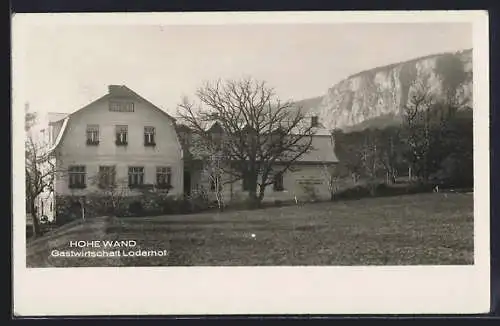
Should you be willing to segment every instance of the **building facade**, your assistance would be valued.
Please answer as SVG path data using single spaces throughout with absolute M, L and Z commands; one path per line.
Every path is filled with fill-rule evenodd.
M 178 196 L 189 195 L 202 189 L 209 193 L 215 193 L 211 180 L 200 164 L 186 158 L 185 137 L 174 118 L 125 86 L 111 85 L 106 95 L 71 114 L 50 114 L 46 134 L 51 145 L 47 158 L 55 168 L 53 191 L 40 195 L 37 205 L 49 219 L 71 216 L 71 218 L 88 217 L 106 214 L 106 210 L 120 206 L 127 210 L 133 205 L 148 206 L 158 205 L 165 196 Z M 284 200 L 310 197 L 311 188 L 317 198 L 329 198 L 327 171 L 337 163 L 332 139 L 329 132 L 318 126 L 313 139 L 313 150 L 300 157 L 291 169 L 275 178 L 274 183 L 266 188 L 265 200 Z M 248 195 L 243 180 L 224 184 L 222 192 L 226 201 L 245 199 Z M 315 124 L 317 118 L 312 117 Z
M 298 200 L 299 201 L 330 199 L 331 195 L 330 179 L 338 162 L 334 148 L 335 143 L 330 132 L 321 125 L 315 116 L 310 116 L 310 123 L 314 125 L 312 138 L 311 149 L 298 158 L 288 169 L 281 173 L 273 173 L 265 180 L 271 183 L 265 187 L 263 202 Z M 219 187 L 219 195 L 222 195 L 224 202 L 239 201 L 247 199 L 249 195 L 249 190 L 244 178 L 233 181 L 234 177 L 231 173 L 230 162 L 217 162 L 217 159 L 207 160 L 199 159 L 197 154 L 193 154 L 193 145 L 196 141 L 187 127 L 181 126 L 177 128 L 185 151 L 184 172 L 186 176 L 184 186 L 194 192 L 201 191 L 209 194 L 211 198 L 215 198 L 216 188 Z M 214 123 L 205 130 L 217 134 L 224 133 L 220 124 Z M 220 181 L 213 177 L 214 169 L 210 166 L 216 164 L 224 165 L 217 169 L 221 174 Z M 284 169 L 278 162 L 273 169 L 280 172 Z M 257 175 L 257 182 L 261 183 L 262 175 Z M 304 141 L 309 140 L 305 136 Z M 206 169 L 204 165 L 209 165 Z
M 49 137 L 53 144 L 48 155 L 56 167 L 53 198 L 56 216 L 67 214 L 89 216 L 102 214 L 102 207 L 116 206 L 116 201 L 129 202 L 143 196 L 145 192 L 160 195 L 168 190 L 169 195 L 179 195 L 183 193 L 183 152 L 175 128 L 175 119 L 127 87 L 111 85 L 107 94 L 74 113 L 63 117 L 59 115 L 49 120 Z

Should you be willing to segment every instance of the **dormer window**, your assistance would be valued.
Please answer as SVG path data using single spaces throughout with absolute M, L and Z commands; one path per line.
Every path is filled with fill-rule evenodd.
M 119 146 L 124 146 L 128 144 L 128 126 L 123 125 L 120 125 L 116 126 L 116 145 Z
M 148 126 L 144 128 L 144 145 L 147 146 L 154 146 L 156 145 L 155 140 L 155 128 L 153 127 Z
M 114 112 L 134 112 L 134 103 L 129 101 L 110 101 L 109 104 L 109 111 Z
M 99 126 L 97 125 L 87 125 L 87 132 L 86 130 L 87 138 L 87 145 L 98 145 L 99 143 Z

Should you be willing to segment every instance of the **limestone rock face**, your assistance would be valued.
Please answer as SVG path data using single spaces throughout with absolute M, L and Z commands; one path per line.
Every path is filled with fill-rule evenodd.
M 338 128 L 346 130 L 360 124 L 376 119 L 380 120 L 395 121 L 401 118 L 404 108 L 408 103 L 412 93 L 420 85 L 426 85 L 435 98 L 453 98 L 459 106 L 472 108 L 472 49 L 454 53 L 437 54 L 358 73 L 343 80 L 329 89 L 313 110 L 317 113 L 325 126 L 329 129 Z

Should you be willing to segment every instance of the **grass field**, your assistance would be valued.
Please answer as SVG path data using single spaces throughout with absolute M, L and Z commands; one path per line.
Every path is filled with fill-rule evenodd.
M 395 197 L 375 198 L 341 202 L 309 204 L 298 206 L 264 209 L 260 210 L 188 215 L 132 218 L 99 218 L 67 226 L 27 243 L 27 267 L 92 266 L 197 266 L 286 265 L 414 265 L 473 264 L 473 195 L 433 193 Z M 138 246 L 132 249 L 167 250 L 168 255 L 163 257 L 125 257 L 85 258 L 51 257 L 51 250 L 68 250 L 69 240 L 136 240 Z

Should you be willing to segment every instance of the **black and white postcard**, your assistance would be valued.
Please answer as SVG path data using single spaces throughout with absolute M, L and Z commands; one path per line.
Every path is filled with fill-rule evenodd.
M 489 63 L 488 14 L 481 11 L 403 12 L 262 12 L 63 14 L 15 14 L 12 21 L 13 208 L 14 313 L 19 316 L 177 314 L 354 314 L 481 313 L 489 311 Z

